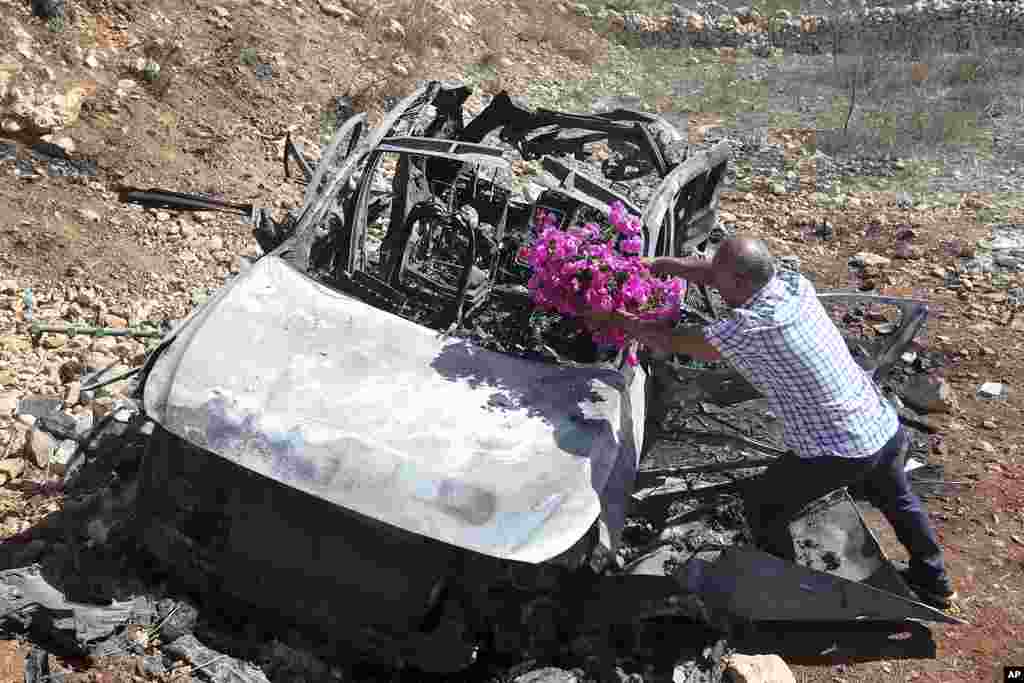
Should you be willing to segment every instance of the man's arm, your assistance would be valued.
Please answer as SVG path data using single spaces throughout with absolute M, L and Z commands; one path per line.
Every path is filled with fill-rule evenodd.
M 596 327 L 617 327 L 623 329 L 628 336 L 635 338 L 643 345 L 655 351 L 686 355 L 699 360 L 707 362 L 719 360 L 721 356 L 717 349 L 705 339 L 702 327 L 696 325 L 677 327 L 672 323 L 667 321 L 641 319 L 634 316 L 620 313 L 592 313 L 585 317 Z
M 656 257 L 645 261 L 648 266 L 655 275 L 659 275 L 683 278 L 695 284 L 711 284 L 713 276 L 710 260 L 691 257 L 686 258 L 678 257 Z

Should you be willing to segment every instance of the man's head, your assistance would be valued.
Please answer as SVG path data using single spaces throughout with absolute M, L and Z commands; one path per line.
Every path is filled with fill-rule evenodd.
M 727 304 L 738 307 L 769 282 L 775 271 L 773 258 L 765 245 L 760 240 L 744 237 L 733 237 L 720 244 L 712 263 L 714 278 L 714 284 Z

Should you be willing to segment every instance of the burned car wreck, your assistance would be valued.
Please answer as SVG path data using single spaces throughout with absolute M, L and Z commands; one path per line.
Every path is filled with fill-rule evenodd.
M 878 643 L 921 622 L 953 619 L 912 600 L 844 492 L 837 492 L 790 526 L 816 549 L 795 566 L 744 546 L 742 529 L 693 546 L 648 542 L 626 562 L 621 551 L 638 518 L 655 541 L 670 522 L 692 524 L 731 488 L 699 477 L 710 472 L 752 473 L 780 450 L 770 440 L 721 431 L 673 433 L 664 420 L 678 406 L 694 407 L 714 420 L 717 409 L 756 400 L 757 394 L 728 368 L 702 368 L 686 359 L 645 356 L 637 367 L 595 344 L 575 322 L 533 310 L 526 290 L 529 269 L 517 256 L 531 238 L 537 208 L 558 213 L 565 226 L 620 202 L 642 218 L 646 256 L 713 253 L 719 199 L 730 156 L 725 143 L 697 152 L 660 116 L 622 110 L 587 116 L 529 109 L 501 92 L 481 113 L 464 122 L 465 86 L 430 81 L 393 107 L 372 131 L 362 114 L 342 123 L 314 167 L 289 140 L 284 164 L 298 164 L 307 187 L 303 208 L 281 225 L 263 211 L 153 190 L 131 194 L 130 201 L 183 208 L 237 210 L 249 214 L 264 254 L 168 334 L 147 363 L 139 387 L 145 415 L 156 424 L 139 476 L 137 532 L 146 549 L 202 595 L 226 594 L 267 608 L 351 646 L 425 671 L 454 673 L 472 665 L 482 652 L 542 657 L 565 650 L 578 636 L 617 624 L 669 618 L 693 624 L 693 650 L 677 656 L 693 664 L 688 681 L 717 680 L 729 621 L 771 625 L 770 634 L 817 623 L 881 623 Z M 824 300 L 898 306 L 902 314 L 894 332 L 876 344 L 850 339 L 866 366 L 882 378 L 922 323 L 927 310 L 921 302 L 825 292 Z M 709 458 L 653 469 L 647 459 L 694 435 L 712 444 L 730 441 L 744 456 L 725 463 Z M 684 314 L 714 318 L 718 311 L 709 293 L 693 287 Z M 512 165 L 535 164 L 537 174 L 524 185 Z M 845 560 L 837 567 L 820 559 L 833 551 Z

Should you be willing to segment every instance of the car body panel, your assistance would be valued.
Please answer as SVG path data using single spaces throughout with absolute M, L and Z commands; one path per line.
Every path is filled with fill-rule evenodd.
M 500 558 L 539 563 L 566 551 L 601 517 L 616 520 L 630 491 L 622 489 L 635 473 L 644 420 L 643 371 L 632 368 L 554 366 L 487 351 L 380 310 L 316 282 L 276 256 L 266 256 L 251 267 L 175 332 L 175 339 L 151 367 L 144 396 L 146 412 L 170 432 L 213 453 L 320 498 L 424 536 Z M 618 492 L 615 500 L 601 500 L 605 492 Z

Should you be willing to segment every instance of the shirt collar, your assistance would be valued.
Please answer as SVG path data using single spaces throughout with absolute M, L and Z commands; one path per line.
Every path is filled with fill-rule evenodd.
M 739 309 L 749 310 L 762 301 L 766 297 L 768 292 L 772 286 L 778 279 L 778 271 L 776 270 L 771 279 L 760 288 L 753 293 L 747 300 L 738 306 L 734 307 L 734 310 Z

